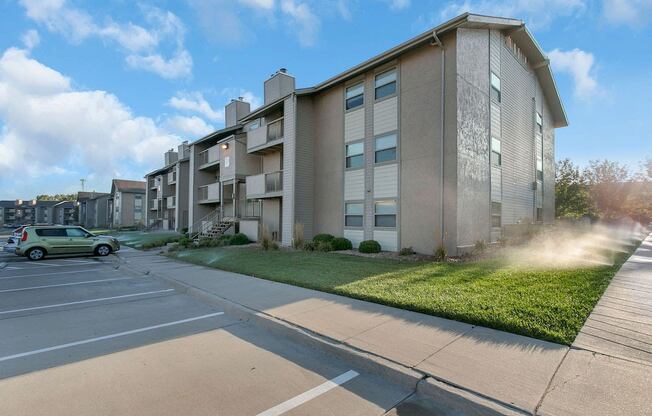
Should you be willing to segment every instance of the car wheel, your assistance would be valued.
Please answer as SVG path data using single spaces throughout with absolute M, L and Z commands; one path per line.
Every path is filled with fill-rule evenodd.
M 45 250 L 37 247 L 38 248 L 34 248 L 30 249 L 27 253 L 27 256 L 29 260 L 36 261 L 41 260 L 44 256 L 45 258 Z
M 107 245 L 101 245 L 97 247 L 95 251 L 97 255 L 102 256 L 108 256 L 111 252 L 111 247 Z

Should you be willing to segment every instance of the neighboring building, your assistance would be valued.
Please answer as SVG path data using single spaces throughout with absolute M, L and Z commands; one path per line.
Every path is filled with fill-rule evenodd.
M 78 223 L 78 210 L 75 201 L 61 201 L 52 207 L 53 213 L 52 212 L 53 223 L 59 225 L 73 225 Z
M 141 225 L 145 223 L 145 214 L 146 182 L 140 181 L 117 179 L 113 179 L 110 196 L 108 200 L 108 224 L 112 227 L 129 227 Z
M 192 232 L 237 228 L 258 240 L 262 224 L 284 245 L 290 245 L 297 222 L 303 225 L 305 239 L 324 232 L 348 238 L 356 245 L 366 239 L 378 240 L 386 251 L 410 246 L 418 252 L 431 253 L 442 244 L 452 256 L 472 248 L 476 241 L 497 242 L 505 225 L 554 222 L 554 129 L 568 124 L 547 58 L 520 20 L 464 14 L 389 50 L 311 88 L 295 89 L 295 80 L 282 68 L 264 83 L 264 105 L 250 113 L 249 105 L 241 100 L 232 101 L 225 109 L 226 127 L 190 144 L 188 221 Z M 156 183 L 156 171 L 148 176 L 148 213 L 163 209 L 161 182 Z
M 149 173 L 145 176 L 146 180 L 146 223 L 149 228 L 182 231 L 188 227 L 189 213 L 190 206 L 188 201 L 189 195 L 189 155 L 190 149 L 187 142 L 183 142 L 176 153 L 172 148 L 164 154 L 164 167 Z
M 9 226 L 29 224 L 53 224 L 53 207 L 61 201 L 43 200 L 23 200 L 19 199 L 8 201 L 0 201 L 0 226 Z
M 79 224 L 86 228 L 104 228 L 109 226 L 109 200 L 111 196 L 109 193 L 100 193 L 92 191 L 94 192 L 78 192 L 77 201 L 79 205 Z

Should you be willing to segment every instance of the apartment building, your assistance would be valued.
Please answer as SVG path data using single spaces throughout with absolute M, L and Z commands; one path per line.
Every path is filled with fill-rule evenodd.
M 110 223 L 109 218 L 109 214 L 110 210 L 109 203 L 111 196 L 109 193 L 87 192 L 82 191 L 77 194 L 77 202 L 79 210 L 79 224 L 86 228 L 104 228 L 109 227 Z
M 378 240 L 385 251 L 411 246 L 418 252 L 431 253 L 442 244 L 451 255 L 463 253 L 478 241 L 497 242 L 506 226 L 552 223 L 554 219 L 554 129 L 568 124 L 547 58 L 521 20 L 464 14 L 312 87 L 296 89 L 295 79 L 282 68 L 264 82 L 264 105 L 251 112 L 248 104 L 239 99 L 227 104 L 225 128 L 190 144 L 189 167 L 189 220 L 191 231 L 238 229 L 256 240 L 263 225 L 284 245 L 290 245 L 296 224 L 302 224 L 305 239 L 322 232 L 347 237 L 355 244 L 368 239 Z
M 118 179 L 113 179 L 110 196 L 108 200 L 108 223 L 113 228 L 138 226 L 145 224 L 145 215 L 146 181 L 141 181 Z
M 190 148 L 187 142 L 183 142 L 175 152 L 172 148 L 164 154 L 164 166 L 147 174 L 145 183 L 146 195 L 145 222 L 150 229 L 157 229 L 182 231 L 189 226 L 189 211 L 192 207 L 189 203 L 189 160 Z
M 8 226 L 28 224 L 52 224 L 54 220 L 53 211 L 53 207 L 61 201 L 41 200 L 19 200 L 0 201 L 0 226 Z
M 61 201 L 56 204 L 52 207 L 52 211 L 53 224 L 62 225 L 73 225 L 78 223 L 77 206 L 75 201 Z

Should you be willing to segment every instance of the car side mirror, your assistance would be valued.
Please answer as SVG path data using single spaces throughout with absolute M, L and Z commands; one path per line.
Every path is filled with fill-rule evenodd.
M 89 238 L 93 236 L 90 234 L 85 234 L 84 238 Z

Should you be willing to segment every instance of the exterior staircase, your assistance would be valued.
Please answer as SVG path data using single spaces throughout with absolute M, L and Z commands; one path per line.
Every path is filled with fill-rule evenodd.
M 219 211 L 220 210 L 215 210 L 194 223 L 191 228 L 190 240 L 197 241 L 202 238 L 217 238 L 221 236 L 237 223 L 237 218 L 233 217 L 221 217 Z

